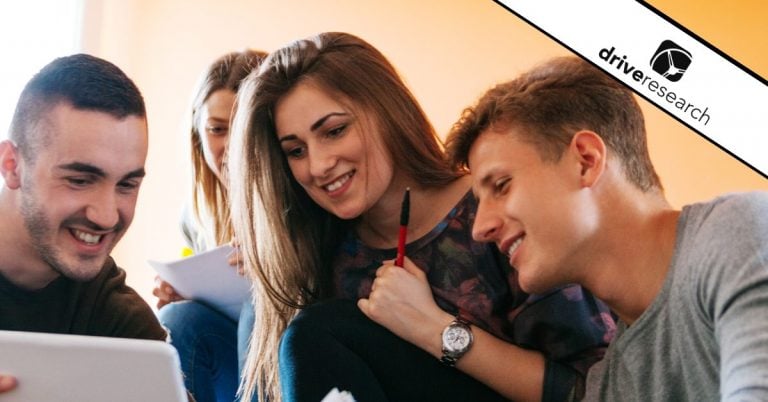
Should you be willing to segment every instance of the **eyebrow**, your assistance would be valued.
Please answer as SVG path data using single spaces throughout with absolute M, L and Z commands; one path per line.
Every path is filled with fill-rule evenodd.
M 96 166 L 90 164 L 79 162 L 70 163 L 56 166 L 58 169 L 74 171 L 75 172 L 92 174 L 102 178 L 107 176 L 106 172 L 102 169 Z M 147 173 L 143 167 L 132 171 L 123 176 L 121 180 L 144 177 Z
M 137 178 L 142 178 L 146 175 L 146 171 L 143 167 L 132 171 L 127 174 L 123 176 L 122 180 Z
M 495 172 L 491 171 L 485 174 L 480 181 L 480 188 L 486 187 L 490 186 L 491 181 L 492 183 L 492 178 Z
M 320 118 L 310 126 L 310 131 L 314 132 L 319 128 L 330 118 L 336 116 L 346 116 L 349 114 L 345 112 L 332 112 Z M 282 143 L 285 141 L 295 140 L 298 137 L 294 134 L 289 134 L 279 139 L 279 142 Z
M 493 168 L 486 173 L 481 178 L 478 186 L 472 186 L 471 189 L 474 197 L 477 202 L 481 201 L 479 193 L 481 189 L 493 187 L 493 176 L 497 173 L 495 168 Z
M 106 174 L 103 169 L 89 164 L 78 162 L 67 163 L 69 164 L 58 165 L 57 168 L 64 170 L 68 170 L 80 173 L 87 173 L 95 175 L 101 177 L 106 177 Z
M 224 122 L 228 123 L 230 121 L 229 119 L 221 118 L 213 116 L 209 116 L 206 121 Z

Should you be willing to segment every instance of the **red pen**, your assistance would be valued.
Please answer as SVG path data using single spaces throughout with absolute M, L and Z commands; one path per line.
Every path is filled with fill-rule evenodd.
M 395 265 L 401 267 L 403 266 L 403 259 L 405 255 L 405 248 L 407 231 L 407 227 L 409 219 L 409 212 L 410 206 L 409 195 L 410 189 L 406 188 L 401 208 L 400 223 L 398 240 L 397 255 Z

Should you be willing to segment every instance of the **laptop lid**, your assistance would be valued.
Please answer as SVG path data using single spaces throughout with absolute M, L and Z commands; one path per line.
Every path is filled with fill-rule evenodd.
M 124 402 L 144 401 L 149 402 L 183 402 L 187 400 L 177 352 L 171 345 L 161 341 L 9 331 L 0 331 L 0 372 L 15 376 L 18 382 L 16 389 L 0 395 L 2 402 L 27 402 L 31 401 L 52 402 L 101 402 L 105 401 Z

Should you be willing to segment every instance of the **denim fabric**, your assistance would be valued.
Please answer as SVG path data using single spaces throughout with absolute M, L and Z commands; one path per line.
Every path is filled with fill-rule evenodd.
M 161 322 L 169 331 L 172 344 L 178 351 L 184 376 L 185 385 L 198 402 L 232 402 L 235 398 L 239 379 L 238 370 L 238 323 L 230 319 L 223 314 L 201 303 L 187 300 L 166 305 L 160 309 L 158 315 Z
M 255 315 L 254 308 L 251 302 L 244 302 L 239 319 L 237 334 L 237 338 L 238 368 L 239 368 L 238 372 L 243 373 L 244 364 L 247 356 L 249 341 L 254 325 Z
M 242 381 L 242 376 L 248 351 L 250 337 L 254 327 L 255 315 L 253 304 L 250 302 L 244 302 L 239 319 L 238 328 L 238 341 L 237 345 L 239 374 L 241 374 L 240 380 Z M 246 401 L 254 402 L 258 402 L 258 397 L 254 395 L 249 399 L 244 399 L 238 398 L 236 402 L 242 402 Z

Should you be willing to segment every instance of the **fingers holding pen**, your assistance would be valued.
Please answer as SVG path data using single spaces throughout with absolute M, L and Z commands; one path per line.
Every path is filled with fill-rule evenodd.
M 409 293 L 418 289 L 420 293 L 425 293 L 432 294 L 427 281 L 427 276 L 422 269 L 417 266 L 407 256 L 403 260 L 403 267 L 398 267 L 393 260 L 389 260 L 383 261 L 381 266 L 376 271 L 376 275 L 373 284 L 377 289 L 382 288 L 399 295 L 406 299 Z
M 358 305 L 362 312 L 368 317 L 406 340 L 413 341 L 420 338 L 420 324 L 440 314 L 441 311 L 435 302 L 424 272 L 410 260 L 405 258 L 402 267 L 395 266 L 393 261 L 384 261 L 382 265 L 376 272 L 369 296 L 358 301 Z
M 373 281 L 371 285 L 371 291 L 367 298 L 358 300 L 358 305 L 368 317 L 380 323 L 385 317 L 378 311 L 387 309 L 394 302 L 392 293 L 390 287 L 390 282 L 393 282 L 392 277 L 397 275 L 397 270 L 403 271 L 394 265 L 394 260 L 385 260 L 382 264 L 375 272 Z M 395 278 L 394 282 L 398 281 Z
M 403 275 L 409 275 L 420 281 L 427 282 L 426 273 L 414 263 L 408 257 L 404 257 L 402 266 L 395 265 L 395 260 L 386 260 L 382 262 L 382 266 L 378 268 L 375 274 L 377 280 L 379 277 L 395 277 Z
M 375 321 L 386 320 L 385 316 L 406 310 L 414 309 L 419 310 L 423 308 L 430 309 L 435 303 L 425 273 L 409 259 L 405 257 L 403 267 L 394 266 L 394 260 L 388 260 L 383 262 L 381 267 L 377 269 L 371 288 L 371 292 L 362 304 L 368 309 L 366 314 Z M 376 314 L 377 310 L 381 313 Z
M 388 276 L 391 269 L 394 268 L 400 268 L 394 265 L 394 260 L 386 260 L 384 261 L 383 261 L 381 266 L 375 271 L 375 279 L 376 279 Z
M 427 280 L 425 271 L 424 271 L 416 265 L 408 257 L 404 257 L 402 269 L 403 269 L 418 279 L 418 280 L 426 282 Z

